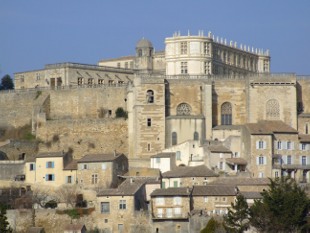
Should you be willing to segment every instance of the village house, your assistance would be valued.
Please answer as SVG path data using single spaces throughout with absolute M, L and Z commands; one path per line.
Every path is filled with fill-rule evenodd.
M 118 188 L 114 189 L 102 189 L 98 191 L 97 198 L 97 211 L 100 215 L 100 222 L 97 223 L 97 226 L 101 229 L 103 229 L 107 232 L 118 232 L 120 233 L 131 232 L 128 230 L 134 227 L 135 217 L 138 212 L 143 211 L 147 211 L 146 197 L 145 186 L 146 181 L 143 179 L 135 179 L 131 178 L 124 181 Z
M 199 165 L 201 166 L 189 167 L 178 167 L 172 171 L 168 171 L 162 174 L 162 188 L 177 187 L 191 187 L 195 185 L 205 185 L 215 180 L 219 175 L 204 165 Z
M 60 186 L 66 183 L 66 177 L 70 176 L 74 177 L 74 172 L 64 172 L 64 168 L 71 162 L 72 158 L 68 153 L 60 152 L 43 152 L 45 153 L 40 153 L 36 155 L 34 160 L 28 160 L 25 164 L 25 168 L 26 182 L 30 184 L 38 184 L 51 186 L 56 187 Z
M 158 189 L 151 193 L 151 199 L 153 227 L 155 230 L 155 232 L 188 232 L 189 220 L 189 214 L 191 210 L 191 194 L 192 190 L 189 188 L 182 187 L 180 188 L 176 188 Z M 169 225 L 174 228 L 169 229 Z
M 231 207 L 231 203 L 233 203 L 237 194 L 237 190 L 235 186 L 227 185 L 223 186 L 219 185 L 208 185 L 201 186 L 194 186 L 192 193 L 193 210 L 205 212 L 209 215 L 223 215 L 227 213 L 229 208 Z
M 80 187 L 88 188 L 95 187 L 107 187 L 105 188 L 115 187 L 119 184 L 119 180 L 118 176 L 122 175 L 128 171 L 128 161 L 127 157 L 123 154 L 112 153 L 110 154 L 90 154 L 86 155 L 82 158 L 77 161 L 77 170 L 78 182 Z

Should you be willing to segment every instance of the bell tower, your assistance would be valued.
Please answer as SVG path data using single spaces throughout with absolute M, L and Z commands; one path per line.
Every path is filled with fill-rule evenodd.
M 153 47 L 152 43 L 148 40 L 143 38 L 139 41 L 138 42 L 136 46 L 135 68 L 135 70 L 136 70 L 141 73 L 150 73 L 153 69 Z

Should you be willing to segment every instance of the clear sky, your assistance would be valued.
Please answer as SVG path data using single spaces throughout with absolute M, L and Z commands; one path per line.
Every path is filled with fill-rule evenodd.
M 156 50 L 164 50 L 164 37 L 171 37 L 175 31 L 180 31 L 182 35 L 187 35 L 188 31 L 193 35 L 198 35 L 198 30 L 211 31 L 214 35 L 231 40 L 258 48 L 269 49 L 271 54 L 271 72 L 293 72 L 300 75 L 310 75 L 310 0 L 219 0 L 215 1 L 203 0 L 64 0 L 29 0 L 25 1 L 9 0 L 0 0 L 0 78 L 7 74 L 13 76 L 13 73 L 41 69 L 47 64 L 66 62 L 75 62 L 89 64 L 95 64 L 103 58 L 110 58 L 134 54 L 136 42 L 143 37 L 149 39 L 153 44 Z

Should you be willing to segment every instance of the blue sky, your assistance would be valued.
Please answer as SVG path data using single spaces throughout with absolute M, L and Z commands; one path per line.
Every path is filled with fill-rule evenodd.
M 63 62 L 76 62 L 90 64 L 95 64 L 103 58 L 110 58 L 134 54 L 135 45 L 138 40 L 144 37 L 151 40 L 156 50 L 164 50 L 164 37 L 171 37 L 175 31 L 179 31 L 185 36 L 189 30 L 191 34 L 198 34 L 198 30 L 210 31 L 217 36 L 240 43 L 260 48 L 269 49 L 271 54 L 271 72 L 293 72 L 300 75 L 310 75 L 310 0 L 290 0 L 221 0 L 217 1 L 201 0 L 184 1 L 180 0 L 83 0 L 40 0 L 15 1 L 11 0 L 0 0 L 0 77 L 17 72 L 41 69 L 47 64 Z

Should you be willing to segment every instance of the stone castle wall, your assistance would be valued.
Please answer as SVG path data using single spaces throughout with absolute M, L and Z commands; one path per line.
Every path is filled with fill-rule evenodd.
M 15 92 L 13 91 L 11 92 L 0 92 L 0 126 L 7 126 L 18 127 L 23 126 L 27 124 L 30 124 L 32 117 L 33 103 L 36 97 L 37 93 L 36 91 Z
M 128 132 L 127 121 L 122 118 L 117 119 L 72 119 L 48 120 L 37 129 L 37 138 L 41 139 L 44 143 L 40 143 L 39 148 L 40 152 L 47 151 L 63 151 L 73 150 L 73 155 L 75 158 L 79 158 L 86 154 L 95 153 L 110 153 L 115 150 L 120 153 L 128 154 Z
M 125 85 L 120 87 L 112 87 L 90 88 L 83 88 L 63 90 L 55 90 L 50 92 L 50 119 L 60 119 L 71 118 L 75 119 L 80 118 L 95 118 L 114 117 L 116 109 L 119 107 L 126 109 L 126 89 Z

